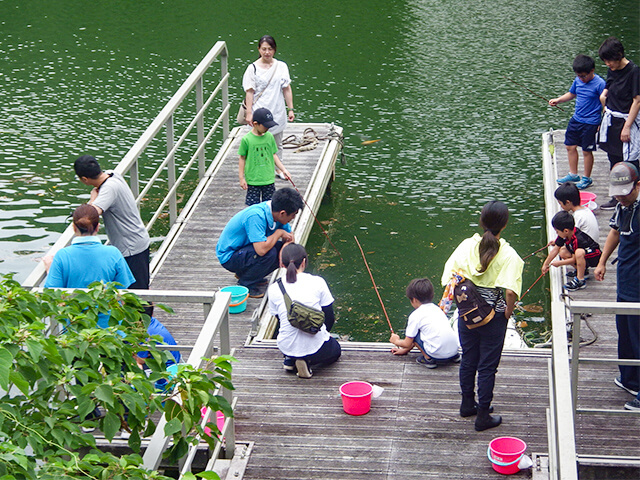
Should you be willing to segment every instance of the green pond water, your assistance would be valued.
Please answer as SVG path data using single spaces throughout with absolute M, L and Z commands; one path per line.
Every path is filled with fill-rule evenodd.
M 235 103 L 242 97 L 241 77 L 247 63 L 257 58 L 255 41 L 263 34 L 272 34 L 278 42 L 278 58 L 289 63 L 298 122 L 335 122 L 344 128 L 346 163 L 337 165 L 337 178 L 318 215 L 344 259 L 339 257 L 316 226 L 308 243 L 313 270 L 326 278 L 335 296 L 340 318 L 335 331 L 357 340 L 386 341 L 389 331 L 355 240 L 359 237 L 395 330 L 401 330 L 411 309 L 403 293 L 411 278 L 426 276 L 433 280 L 439 298 L 439 280 L 445 260 L 460 241 L 476 231 L 479 209 L 490 199 L 504 200 L 511 208 L 511 220 L 504 235 L 522 256 L 545 244 L 541 159 L 541 134 L 550 128 L 564 128 L 573 108 L 569 104 L 564 113 L 503 78 L 507 76 L 547 98 L 565 93 L 574 78 L 570 63 L 579 52 L 596 57 L 599 44 L 610 34 L 622 39 L 629 58 L 640 63 L 640 7 L 637 0 L 498 1 L 476 0 L 269 2 L 138 1 L 0 0 L 0 105 L 0 273 L 14 272 L 21 281 L 64 229 L 68 215 L 90 192 L 74 178 L 71 164 L 79 154 L 94 153 L 105 167 L 115 166 L 215 41 L 226 40 L 230 52 L 231 96 Z M 543 312 L 522 315 L 531 325 L 545 319 L 549 284 L 541 280 L 523 302 L 540 306 Z M 522 284 L 525 289 L 538 277 L 541 258 L 527 260 Z M 607 68 L 597 59 L 595 71 L 604 77 Z M 369 139 L 381 139 L 375 144 L 361 145 Z

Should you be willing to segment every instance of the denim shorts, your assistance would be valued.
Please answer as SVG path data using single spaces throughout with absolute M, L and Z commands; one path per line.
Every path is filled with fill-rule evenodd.
M 572 117 L 570 120 L 565 133 L 565 145 L 570 146 L 580 146 L 583 151 L 594 151 L 597 149 L 596 140 L 596 134 L 598 130 L 599 124 L 593 125 L 579 122 Z

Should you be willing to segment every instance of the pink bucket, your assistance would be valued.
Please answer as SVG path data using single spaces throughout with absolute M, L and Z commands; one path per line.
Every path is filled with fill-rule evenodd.
M 522 458 L 527 447 L 525 442 L 515 437 L 499 437 L 490 442 L 488 450 L 488 457 L 492 464 L 493 469 L 497 472 L 506 475 L 515 474 L 520 470 L 519 463 Z
M 597 197 L 597 195 L 591 192 L 584 191 L 580 191 L 580 202 L 582 206 L 585 206 L 592 210 L 596 208 L 595 200 Z
M 372 385 L 366 382 L 358 381 L 344 383 L 340 387 L 340 391 L 345 413 L 356 416 L 359 415 L 364 415 L 370 411 L 373 389 Z
M 218 428 L 221 432 L 224 425 L 225 419 L 224 415 L 221 411 L 217 411 L 216 414 L 216 422 Z M 205 427 L 204 431 L 206 435 L 211 436 L 211 430 L 209 427 Z M 206 413 L 206 408 L 208 407 L 202 407 L 201 412 L 201 418 L 205 418 L 204 417 Z

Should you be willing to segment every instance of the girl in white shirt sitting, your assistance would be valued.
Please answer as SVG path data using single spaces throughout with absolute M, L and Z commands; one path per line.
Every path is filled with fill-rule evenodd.
M 299 378 L 311 378 L 312 374 L 311 366 L 318 365 L 328 365 L 337 361 L 341 354 L 340 344 L 329 333 L 335 320 L 333 309 L 334 299 L 324 279 L 304 272 L 307 265 L 307 253 L 302 245 L 291 243 L 282 248 L 281 255 L 281 267 L 286 269 L 286 278 L 281 279 L 285 290 L 292 301 L 296 301 L 308 307 L 323 311 L 325 316 L 325 322 L 317 333 L 313 334 L 305 332 L 291 325 L 288 320 L 287 309 L 282 291 L 277 283 L 272 284 L 268 291 L 270 313 L 279 319 L 280 325 L 277 340 L 278 347 L 285 357 L 283 368 L 291 373 L 296 370 Z

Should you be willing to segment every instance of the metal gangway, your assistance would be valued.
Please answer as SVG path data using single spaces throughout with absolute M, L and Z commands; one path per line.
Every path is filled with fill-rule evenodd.
M 202 188 L 207 172 L 216 161 L 217 155 L 207 157 L 207 148 L 215 139 L 221 144 L 229 137 L 228 52 L 226 42 L 218 41 L 210 50 L 114 169 L 127 178 L 138 207 L 152 192 L 163 191 L 163 196 L 146 225 L 147 231 L 151 229 L 162 216 L 169 216 L 168 232 L 163 232 L 164 240 L 150 265 L 152 279 L 165 251 L 179 232 L 181 224 L 193 206 L 198 190 Z M 201 368 L 204 357 L 232 354 L 229 330 L 229 293 L 204 291 L 135 290 L 134 293 L 144 300 L 169 304 L 202 303 L 204 323 L 194 345 L 182 345 L 169 347 L 189 353 L 187 364 Z M 143 457 L 145 468 L 157 469 L 170 439 L 164 435 L 164 415 L 154 435 L 142 443 L 147 447 Z M 222 455 L 223 441 L 218 442 L 215 450 L 211 452 L 206 470 L 222 470 L 215 465 L 219 455 L 231 460 L 235 451 L 235 430 L 233 417 L 226 418 L 220 439 L 224 438 L 224 450 Z M 39 288 L 46 277 L 45 263 L 41 261 L 22 284 L 26 288 Z M 197 449 L 207 444 L 201 441 L 199 445 L 191 446 L 180 466 L 180 477 L 191 471 Z M 48 252 L 53 254 L 71 243 L 74 230 L 70 224 Z M 221 393 L 235 409 L 235 403 L 231 392 L 223 387 Z M 167 152 L 160 161 L 154 160 L 159 142 Z M 199 181 L 194 191 L 187 180 L 196 173 Z M 179 195 L 190 199 L 180 208 Z M 211 412 L 207 411 L 203 420 L 203 425 L 207 422 Z M 219 63 L 219 70 L 209 68 L 215 63 Z M 144 164 L 144 155 L 152 159 Z M 205 98 L 206 87 L 211 87 Z

